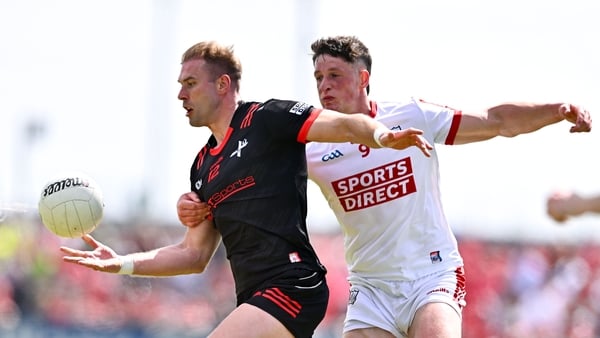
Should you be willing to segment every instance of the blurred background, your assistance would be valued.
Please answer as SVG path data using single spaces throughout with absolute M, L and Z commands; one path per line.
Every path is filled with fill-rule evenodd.
M 208 130 L 191 128 L 177 95 L 181 54 L 195 42 L 212 39 L 233 45 L 244 66 L 241 94 L 246 100 L 295 99 L 319 105 L 312 73 L 310 43 L 321 36 L 356 35 L 368 45 L 374 58 L 370 96 L 376 100 L 392 100 L 413 96 L 466 110 L 480 110 L 505 101 L 572 102 L 586 106 L 594 115 L 600 111 L 598 96 L 600 85 L 599 10 L 592 0 L 517 1 L 435 0 L 426 1 L 290 0 L 225 1 L 179 0 L 81 1 L 73 0 L 0 0 L 0 337 L 203 337 L 234 307 L 234 289 L 226 259 L 221 250 L 205 274 L 153 279 L 94 273 L 61 263 L 59 245 L 82 246 L 81 241 L 60 239 L 48 232 L 40 223 L 35 207 L 42 187 L 50 178 L 67 171 L 82 171 L 93 177 L 103 189 L 106 206 L 104 222 L 93 234 L 123 254 L 178 241 L 185 229 L 177 223 L 175 204 L 180 194 L 189 190 L 189 166 L 209 135 Z M 531 134 L 458 147 L 438 146 L 443 197 L 447 214 L 465 259 L 468 284 L 467 307 L 464 314 L 464 337 L 600 337 L 600 218 L 586 215 L 558 226 L 545 215 L 545 197 L 556 189 L 575 190 L 585 195 L 600 192 L 597 178 L 599 133 L 569 134 L 569 123 L 560 123 Z M 332 292 L 329 312 L 316 337 L 340 337 L 347 293 L 341 240 L 337 225 L 317 187 L 309 184 L 309 226 L 317 251 L 328 268 Z

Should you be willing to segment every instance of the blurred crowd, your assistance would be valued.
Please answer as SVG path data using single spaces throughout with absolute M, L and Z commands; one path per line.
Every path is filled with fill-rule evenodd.
M 47 231 L 36 217 L 9 217 L 0 222 L 0 337 L 90 337 L 135 338 L 184 337 L 204 337 L 235 305 L 233 281 L 223 249 L 219 250 L 204 274 L 159 278 L 146 278 L 100 273 L 62 262 L 59 247 L 63 245 L 84 247 L 81 239 L 61 239 Z M 459 246 L 464 258 L 467 281 L 467 306 L 464 311 L 463 329 L 465 338 L 587 338 L 600 337 L 600 244 L 580 243 L 576 245 L 558 245 L 543 243 L 519 243 L 483 240 L 459 236 Z M 314 338 L 340 338 L 348 292 L 341 234 L 312 233 L 310 238 L 327 269 L 331 294 L 328 312 Z M 92 234 L 99 240 L 111 245 L 118 253 L 146 250 L 177 241 L 185 230 L 182 226 L 146 223 L 134 224 L 103 224 Z

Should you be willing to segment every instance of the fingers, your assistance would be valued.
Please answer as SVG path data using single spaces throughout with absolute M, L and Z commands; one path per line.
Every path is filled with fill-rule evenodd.
M 72 258 L 79 257 L 84 257 L 88 256 L 88 253 L 85 251 L 77 250 L 66 247 L 63 246 L 58 249 L 69 256 L 75 256 Z
M 200 203 L 201 201 L 199 197 L 196 193 L 192 191 L 193 192 L 188 192 L 181 195 L 177 203 L 182 202 L 188 201 L 193 202 Z
M 411 127 L 410 128 L 404 129 L 404 132 L 410 135 L 422 135 L 423 133 L 423 131 L 422 130 Z
M 548 197 L 547 202 L 547 213 L 555 222 L 562 223 L 566 222 L 569 216 L 565 209 L 565 201 L 569 198 L 571 194 L 567 192 L 559 191 L 555 191 Z
M 410 128 L 404 129 L 399 131 L 391 132 L 383 136 L 381 142 L 387 147 L 398 149 L 405 149 L 413 146 L 418 148 L 426 157 L 430 157 L 431 155 L 430 151 L 434 148 L 423 136 L 423 131 L 415 128 Z
M 431 157 L 430 149 L 431 151 L 433 148 L 430 144 L 425 141 L 426 142 L 423 142 L 419 145 L 418 146 L 419 148 L 426 157 Z
M 577 114 L 575 125 L 571 127 L 570 131 L 573 132 L 587 132 L 591 131 L 592 124 L 592 120 L 589 111 L 588 111 L 583 108 L 581 108 L 581 110 L 579 114 Z
M 570 104 L 564 104 L 559 107 L 559 112 L 563 118 L 574 124 L 570 129 L 570 132 L 587 132 L 591 131 L 592 123 L 591 115 L 589 111 L 583 107 L 579 106 L 575 106 Z
M 82 237 L 82 238 L 88 245 L 94 249 L 98 248 L 100 245 L 100 243 L 94 239 L 91 235 L 87 234 L 83 236 Z
M 73 263 L 77 263 L 84 259 L 84 258 L 81 257 L 65 256 L 61 259 L 63 259 L 63 261 Z
M 190 192 L 187 194 L 190 199 L 191 200 L 195 202 L 196 202 L 200 203 L 201 201 L 198 195 L 194 192 Z
M 117 259 L 101 259 L 94 256 L 91 252 L 87 252 L 73 249 L 66 247 L 59 248 L 65 253 L 69 256 L 63 256 L 62 259 L 65 262 L 76 264 L 82 266 L 98 271 L 116 273 L 120 270 L 120 265 Z
M 181 223 L 188 227 L 195 227 L 202 223 L 205 219 L 211 215 L 211 209 L 207 203 L 200 201 L 196 194 L 192 192 L 182 195 L 178 201 L 177 206 L 177 211 L 178 217 Z M 197 200 L 197 201 L 190 198 L 193 195 Z

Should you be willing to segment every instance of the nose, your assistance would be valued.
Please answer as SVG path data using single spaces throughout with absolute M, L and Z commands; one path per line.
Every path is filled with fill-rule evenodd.
M 325 92 L 331 88 L 330 84 L 329 86 L 329 81 L 325 80 L 327 79 L 323 79 L 317 84 L 318 92 L 321 93 Z
M 186 94 L 183 87 L 182 87 L 179 92 L 177 98 L 178 96 L 178 99 L 183 101 L 184 100 L 187 98 L 187 92 Z

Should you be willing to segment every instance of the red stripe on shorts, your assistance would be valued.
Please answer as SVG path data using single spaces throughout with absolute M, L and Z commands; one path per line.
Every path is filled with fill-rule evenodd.
M 285 294 L 278 288 L 270 288 L 262 292 L 258 292 L 254 295 L 258 295 L 270 300 L 271 301 L 294 318 L 299 314 L 302 308 L 301 304 L 291 298 Z

